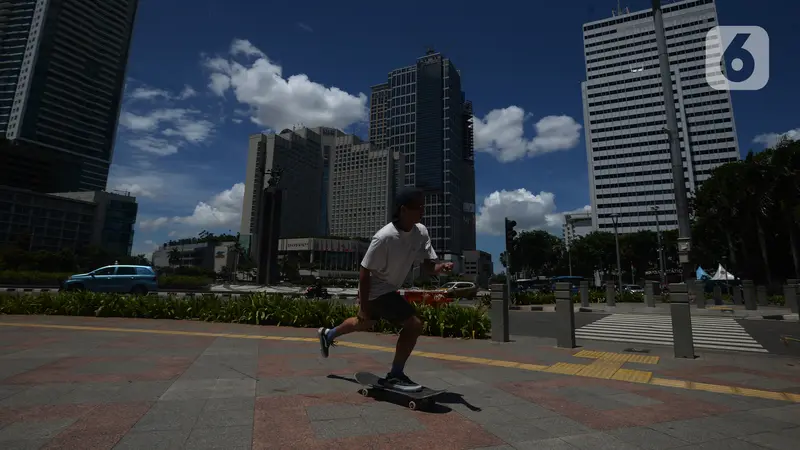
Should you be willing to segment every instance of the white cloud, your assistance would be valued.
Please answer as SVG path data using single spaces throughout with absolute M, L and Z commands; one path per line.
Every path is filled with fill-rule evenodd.
M 298 22 L 297 25 L 298 27 L 304 31 L 311 33 L 315 32 L 314 31 L 312 27 L 307 24 L 302 22 Z
M 141 114 L 125 111 L 121 113 L 119 122 L 121 128 L 130 132 L 128 144 L 140 150 L 157 155 L 164 156 L 177 153 L 179 149 L 187 144 L 197 144 L 201 143 L 211 136 L 214 130 L 214 125 L 211 121 L 204 119 L 202 114 L 196 110 L 177 108 L 165 108 L 152 110 Z
M 800 140 L 800 128 L 796 128 L 788 131 L 784 133 L 766 133 L 758 135 L 753 139 L 753 143 L 759 143 L 763 145 L 767 148 L 774 147 L 779 141 L 783 136 L 791 140 Z
M 204 58 L 203 65 L 211 72 L 209 76 L 209 89 L 219 96 L 224 96 L 226 92 L 232 91 L 238 102 L 249 107 L 251 114 L 251 121 L 258 125 L 278 130 L 300 124 L 311 127 L 316 126 L 328 126 L 343 129 L 354 123 L 362 121 L 367 117 L 367 96 L 362 93 L 352 95 L 336 87 L 328 87 L 310 80 L 306 74 L 300 74 L 284 77 L 282 67 L 269 59 L 263 52 L 246 40 L 237 39 L 233 41 L 229 51 L 230 59 L 220 57 Z M 249 61 L 241 62 L 235 61 L 235 57 L 251 58 Z
M 178 99 L 183 100 L 193 97 L 197 95 L 197 92 L 190 86 L 185 84 L 184 88 L 178 96 Z
M 502 162 L 510 162 L 526 157 L 532 157 L 540 154 L 574 148 L 579 143 L 581 126 L 572 118 L 565 115 L 544 117 L 534 124 L 535 136 L 530 139 L 525 137 L 524 122 L 531 117 L 522 108 L 515 106 L 510 106 L 506 108 L 493 110 L 483 118 L 474 117 L 475 139 L 475 146 L 477 150 L 489 153 Z
M 540 229 L 552 232 L 558 232 L 564 220 L 564 213 L 557 211 L 554 193 L 541 191 L 537 196 L 526 189 L 521 188 L 513 191 L 496 191 L 485 197 L 476 217 L 476 229 L 478 233 L 492 235 L 504 235 L 504 218 L 508 218 L 517 222 L 516 230 L 527 230 Z M 590 205 L 577 211 L 590 210 Z
M 140 86 L 135 89 L 129 94 L 130 98 L 137 100 L 150 100 L 155 99 L 159 97 L 167 99 L 171 98 L 170 93 L 165 90 L 161 89 L 154 88 L 146 86 Z
M 140 221 L 139 226 L 141 230 L 156 230 L 167 225 L 181 225 L 194 228 L 222 228 L 235 226 L 240 222 L 244 188 L 244 183 L 237 183 L 230 188 L 215 195 L 206 202 L 201 201 L 196 206 L 192 214 L 187 216 L 159 217 Z

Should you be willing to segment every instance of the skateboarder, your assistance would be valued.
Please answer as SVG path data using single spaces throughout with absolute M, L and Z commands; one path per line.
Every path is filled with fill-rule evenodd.
M 318 330 L 322 356 L 327 358 L 336 337 L 359 331 L 369 330 L 380 318 L 402 326 L 392 366 L 385 378 L 386 385 L 396 389 L 410 392 L 422 390 L 422 386 L 412 381 L 404 374 L 404 366 L 414 348 L 423 326 L 412 305 L 401 296 L 398 291 L 415 262 L 421 262 L 421 267 L 428 275 L 452 271 L 453 263 L 435 263 L 437 256 L 434 250 L 426 227 L 421 223 L 424 207 L 424 193 L 420 189 L 410 188 L 401 191 L 395 199 L 393 221 L 382 228 L 374 235 L 360 266 L 358 295 L 359 309 L 357 316 L 347 319 L 333 330 L 321 326 Z

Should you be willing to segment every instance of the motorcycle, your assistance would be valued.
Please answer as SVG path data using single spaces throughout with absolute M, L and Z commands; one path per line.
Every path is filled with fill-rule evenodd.
M 332 298 L 328 291 L 325 287 L 318 285 L 308 287 L 305 293 L 306 298 L 318 298 L 327 299 Z

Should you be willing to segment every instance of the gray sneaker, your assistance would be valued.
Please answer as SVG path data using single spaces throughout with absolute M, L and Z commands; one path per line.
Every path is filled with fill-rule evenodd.
M 406 392 L 417 392 L 422 390 L 424 388 L 419 384 L 414 382 L 404 374 L 394 374 L 388 373 L 383 381 L 383 385 L 390 388 Z
M 327 338 L 327 333 L 329 329 L 324 327 L 320 327 L 317 332 L 318 334 L 320 346 L 321 355 L 326 359 L 329 355 L 329 351 L 330 347 L 335 346 L 335 343 Z

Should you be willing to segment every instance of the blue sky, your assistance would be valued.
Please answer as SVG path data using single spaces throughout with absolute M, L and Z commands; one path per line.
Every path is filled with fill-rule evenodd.
M 337 126 L 366 137 L 366 103 L 371 85 L 383 82 L 389 70 L 411 64 L 431 46 L 453 60 L 462 73 L 463 84 L 478 119 L 476 182 L 479 229 L 478 247 L 497 256 L 502 248 L 502 217 L 510 212 L 523 228 L 542 228 L 560 234 L 561 213 L 583 208 L 590 203 L 579 83 L 585 78 L 581 27 L 584 22 L 610 17 L 616 0 L 575 0 L 556 2 L 493 2 L 489 8 L 485 4 L 452 1 L 387 3 L 359 1 L 278 4 L 240 0 L 140 0 L 129 64 L 126 89 L 109 188 L 130 190 L 140 201 L 134 253 L 150 253 L 155 246 L 171 238 L 193 236 L 203 229 L 219 232 L 238 231 L 248 135 L 297 123 Z M 796 79 L 800 68 L 796 23 L 800 6 L 795 0 L 770 0 L 769 5 L 745 0 L 717 0 L 721 25 L 758 25 L 769 31 L 771 42 L 771 78 L 766 88 L 756 92 L 735 92 L 732 99 L 742 152 L 763 148 L 771 133 L 800 132 Z M 649 0 L 623 1 L 633 11 L 649 8 Z

